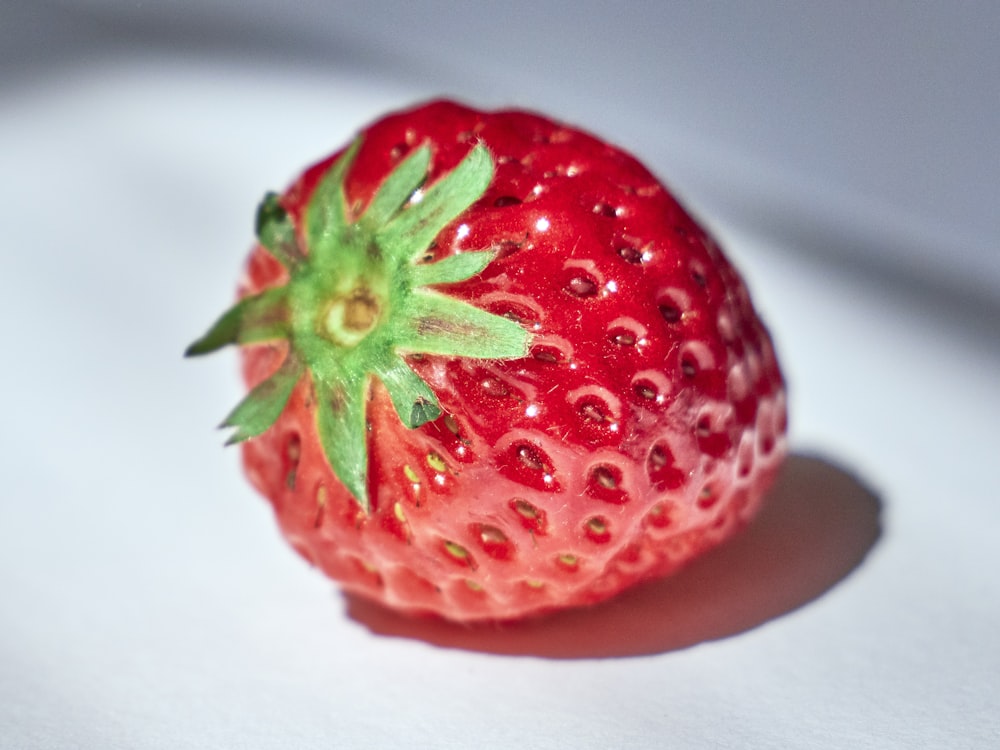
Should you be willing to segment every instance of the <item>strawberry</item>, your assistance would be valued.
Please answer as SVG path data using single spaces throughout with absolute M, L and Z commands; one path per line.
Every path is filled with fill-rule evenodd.
M 389 116 L 368 127 L 351 145 L 308 169 L 283 195 L 268 194 L 258 212 L 258 236 L 236 304 L 187 353 L 202 354 L 232 343 L 241 344 L 249 393 L 224 422 L 243 446 L 245 468 L 253 485 L 270 500 L 283 533 L 298 552 L 349 591 L 405 612 L 436 614 L 455 621 L 504 620 L 601 601 L 640 581 L 669 573 L 743 527 L 757 509 L 786 451 L 784 385 L 768 334 L 751 306 L 746 287 L 714 241 L 640 163 L 624 152 L 574 128 L 521 111 L 481 112 L 443 100 Z

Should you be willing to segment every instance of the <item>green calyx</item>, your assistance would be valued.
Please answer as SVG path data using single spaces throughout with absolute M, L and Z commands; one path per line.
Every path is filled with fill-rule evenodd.
M 440 231 L 481 197 L 493 178 L 493 162 L 488 150 L 479 144 L 447 175 L 425 187 L 431 152 L 426 145 L 414 151 L 389 174 L 363 213 L 352 221 L 344 189 L 345 177 L 360 147 L 359 139 L 337 160 L 315 190 L 304 212 L 304 227 L 296 227 L 274 194 L 266 196 L 257 214 L 258 241 L 289 271 L 288 283 L 241 299 L 186 351 L 187 356 L 206 354 L 229 344 L 250 344 L 284 339 L 290 343 L 288 357 L 271 377 L 255 387 L 221 424 L 233 429 L 230 444 L 262 434 L 281 415 L 296 385 L 308 372 L 314 390 L 318 433 L 330 467 L 367 513 L 371 507 L 367 489 L 368 458 L 366 406 L 373 376 L 385 385 L 401 422 L 413 429 L 443 414 L 435 393 L 406 363 L 403 356 L 418 353 L 491 359 L 513 359 L 526 355 L 530 336 L 520 325 L 430 288 L 466 280 L 482 272 L 495 256 L 491 251 L 464 252 L 429 264 L 423 259 Z

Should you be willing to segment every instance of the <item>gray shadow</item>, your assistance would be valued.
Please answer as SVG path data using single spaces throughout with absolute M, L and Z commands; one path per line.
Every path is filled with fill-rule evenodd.
M 468 626 L 458 625 L 435 618 L 414 618 L 397 614 L 367 600 L 346 595 L 348 616 L 379 636 L 414 639 L 440 647 L 486 653 L 568 659 L 621 657 L 659 654 L 742 633 L 795 610 L 826 593 L 859 566 L 881 535 L 881 503 L 878 497 L 852 475 L 819 458 L 797 455 L 789 457 L 760 514 L 742 534 L 698 559 L 674 576 L 641 585 L 606 603 L 521 622 Z

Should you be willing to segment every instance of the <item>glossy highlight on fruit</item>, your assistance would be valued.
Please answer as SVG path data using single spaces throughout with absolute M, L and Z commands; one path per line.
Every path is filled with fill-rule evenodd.
M 443 100 L 391 115 L 369 126 L 345 149 L 309 168 L 284 194 L 267 196 L 258 215 L 258 244 L 250 257 L 237 302 L 187 353 L 200 354 L 240 343 L 249 395 L 225 420 L 242 446 L 248 478 L 272 504 L 284 536 L 300 554 L 349 591 L 405 612 L 434 614 L 457 621 L 507 620 L 601 601 L 640 581 L 671 572 L 749 523 L 786 453 L 785 390 L 771 341 L 753 308 L 745 285 L 716 243 L 638 160 L 589 134 L 526 111 L 482 112 Z

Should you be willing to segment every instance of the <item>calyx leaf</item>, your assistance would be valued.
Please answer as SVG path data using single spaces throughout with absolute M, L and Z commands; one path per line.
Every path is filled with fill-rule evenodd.
M 303 215 L 304 227 L 297 228 L 278 197 L 269 193 L 258 210 L 257 229 L 259 241 L 289 272 L 288 283 L 241 299 L 184 353 L 189 356 L 204 354 L 230 344 L 248 344 L 285 339 L 289 342 L 287 359 L 272 376 L 253 388 L 222 424 L 235 429 L 229 442 L 239 442 L 262 434 L 279 418 L 297 384 L 308 373 L 314 394 L 317 434 L 331 469 L 367 513 L 370 509 L 368 490 L 368 430 L 366 408 L 372 378 L 378 378 L 386 388 L 402 424 L 414 429 L 443 415 L 436 393 L 405 363 L 404 355 L 419 353 L 508 360 L 526 355 L 531 337 L 519 324 L 446 294 L 440 287 L 460 282 L 483 272 L 496 256 L 490 251 L 461 252 L 430 263 L 423 261 L 439 233 L 481 197 L 493 179 L 493 160 L 487 148 L 477 144 L 453 170 L 426 186 L 432 151 L 426 144 L 414 150 L 387 176 L 361 215 L 352 221 L 345 186 L 346 177 L 362 146 L 360 137 L 333 164 L 312 193 Z

